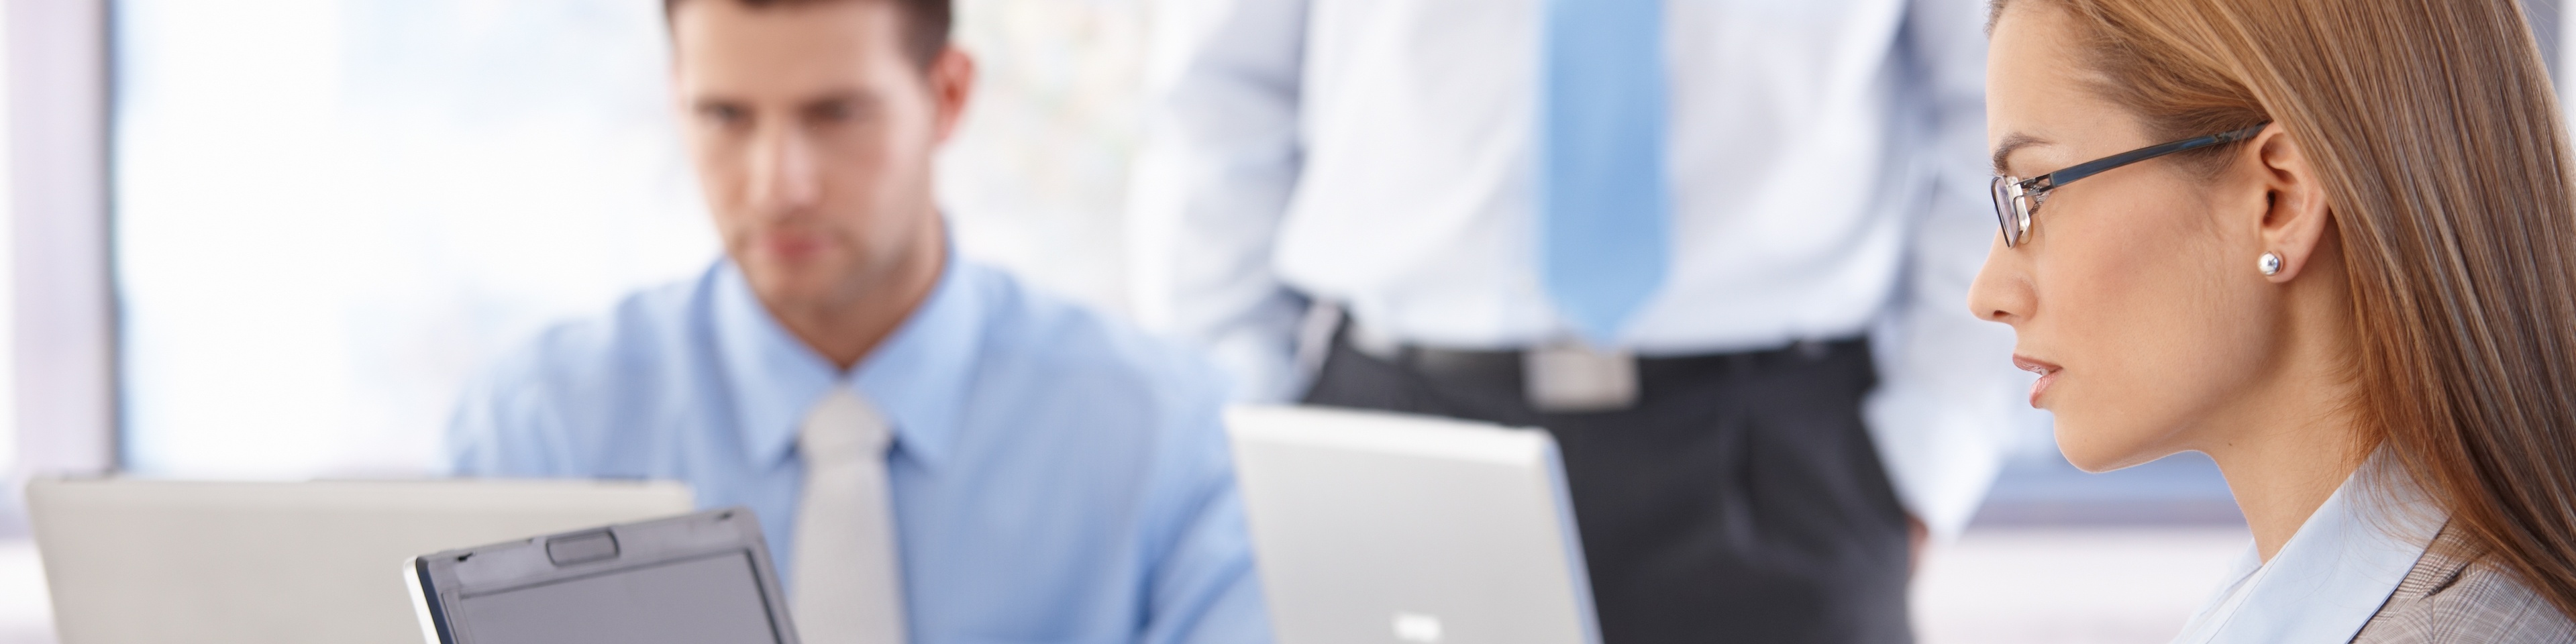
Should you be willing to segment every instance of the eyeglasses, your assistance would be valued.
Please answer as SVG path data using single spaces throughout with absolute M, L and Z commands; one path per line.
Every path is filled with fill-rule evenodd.
M 2049 192 L 2068 183 L 2126 165 L 2174 153 L 2246 140 L 2261 132 L 2269 122 L 2245 129 L 2166 143 L 2133 150 L 2073 166 L 2026 180 L 2009 176 L 1997 176 L 1992 179 L 1991 193 L 2007 247 L 2013 247 L 2027 240 L 2031 230 L 2032 216 L 2045 201 Z

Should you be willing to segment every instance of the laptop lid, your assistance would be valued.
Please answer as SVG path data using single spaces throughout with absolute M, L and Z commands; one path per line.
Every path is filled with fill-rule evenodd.
M 1599 642 L 1581 550 L 1555 444 L 1546 432 L 1435 418 L 1311 408 L 1251 407 L 1229 410 L 1227 420 L 1261 577 L 1280 644 L 1400 643 L 1593 644 Z
M 315 644 L 418 641 L 420 630 L 396 564 L 424 552 L 689 511 L 694 507 L 688 487 L 675 483 L 563 481 L 362 481 L 297 483 L 160 481 L 117 479 L 37 479 L 27 489 L 32 525 L 52 596 L 58 632 L 64 642 L 84 644 L 202 643 Z
M 602 527 L 421 556 L 405 571 L 426 627 L 422 637 L 437 644 L 790 644 L 798 642 L 756 519 L 750 509 L 737 507 L 670 518 Z

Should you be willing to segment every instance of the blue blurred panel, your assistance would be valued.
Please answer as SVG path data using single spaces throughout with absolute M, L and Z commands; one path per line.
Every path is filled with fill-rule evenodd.
M 2142 465 L 2104 473 L 2088 473 L 2076 468 L 2052 448 L 2028 453 L 2008 463 L 1972 524 L 1978 526 L 2074 525 L 2240 525 L 2244 522 L 2215 463 L 2198 452 L 2182 453 Z

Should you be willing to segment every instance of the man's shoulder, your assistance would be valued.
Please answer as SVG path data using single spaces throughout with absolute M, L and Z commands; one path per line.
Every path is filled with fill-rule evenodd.
M 1227 384 L 1221 372 L 1193 352 L 1089 306 L 1032 287 L 1002 270 L 961 262 L 968 287 L 976 289 L 985 306 L 987 322 L 979 361 L 985 374 L 1003 377 L 1005 383 L 1043 384 L 1046 390 L 1084 396 L 1094 403 L 1126 402 L 1163 408 L 1177 406 L 1213 409 L 1223 403 Z
M 485 377 L 524 387 L 549 387 L 583 383 L 594 384 L 623 380 L 667 368 L 694 355 L 693 345 L 704 332 L 700 304 L 705 296 L 705 275 L 635 290 L 603 309 L 551 322 L 499 358 Z
M 617 451 L 647 449 L 631 438 L 653 427 L 676 426 L 661 416 L 671 411 L 672 389 L 703 382 L 714 370 L 700 347 L 704 324 L 697 303 L 703 296 L 702 277 L 631 292 L 603 310 L 551 323 L 490 363 L 460 396 L 448 430 L 450 457 L 460 474 L 561 475 L 635 474 L 618 468 Z
M 1067 298 L 1030 287 L 1016 277 L 996 269 L 974 266 L 976 287 L 985 291 L 991 322 L 986 341 L 993 358 L 1032 368 L 1079 371 L 1102 376 L 1130 375 L 1139 378 L 1205 382 L 1217 372 L 1196 355 L 1167 340 L 1149 334 L 1132 324 Z

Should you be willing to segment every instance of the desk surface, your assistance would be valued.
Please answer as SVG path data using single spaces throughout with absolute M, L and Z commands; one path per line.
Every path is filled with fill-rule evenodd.
M 2169 638 L 2246 541 L 2240 528 L 2127 528 L 1972 530 L 1959 542 L 1933 552 L 1916 587 L 1917 633 L 1926 644 L 1980 642 L 2007 644 L 2072 641 L 2161 643 Z M 55 644 L 43 578 L 33 542 L 21 536 L 0 539 L 0 644 Z M 2069 585 L 2097 575 L 2136 575 L 2142 570 L 2165 571 L 2115 594 L 2063 593 Z M 2032 594 L 2052 594 L 2047 602 L 2033 603 Z

